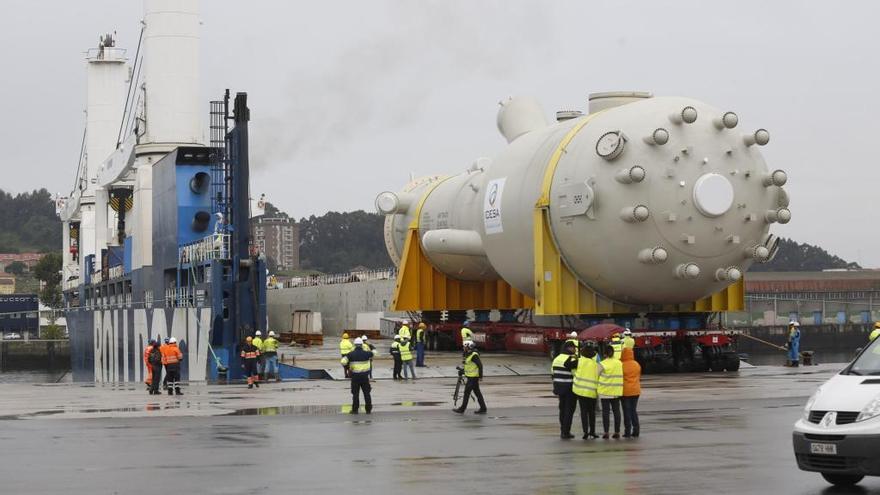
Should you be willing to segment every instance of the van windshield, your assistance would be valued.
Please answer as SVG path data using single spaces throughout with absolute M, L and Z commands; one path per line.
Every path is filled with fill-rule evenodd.
M 877 338 L 864 350 L 852 364 L 849 370 L 849 374 L 860 375 L 880 375 L 880 338 Z

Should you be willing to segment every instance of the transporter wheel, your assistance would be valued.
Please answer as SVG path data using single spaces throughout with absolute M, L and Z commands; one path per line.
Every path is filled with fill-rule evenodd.
M 740 360 L 737 354 L 726 354 L 723 359 L 725 369 L 730 372 L 734 372 L 739 370 L 740 366 Z
M 827 481 L 832 484 L 836 486 L 852 486 L 860 482 L 864 477 L 863 475 L 837 474 L 833 473 L 821 473 L 822 477 Z
M 688 373 L 693 371 L 694 367 L 694 361 L 689 358 L 682 358 L 676 362 L 675 371 L 679 373 Z
M 672 356 L 665 356 L 657 359 L 657 373 L 675 372 L 675 362 Z

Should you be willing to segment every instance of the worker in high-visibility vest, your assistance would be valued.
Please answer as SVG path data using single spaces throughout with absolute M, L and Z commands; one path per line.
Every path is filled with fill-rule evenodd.
M 787 343 L 790 365 L 793 367 L 799 367 L 799 349 L 801 336 L 798 321 L 792 320 L 789 324 L 789 334 Z
M 641 391 L 640 381 L 641 375 L 641 366 L 635 359 L 633 349 L 625 348 L 622 354 L 622 368 L 624 381 L 623 390 L 622 403 L 624 426 L 624 438 L 635 437 L 639 437 L 640 433 L 640 427 L 639 418 L 637 410 L 638 401 Z
M 242 367 L 247 380 L 248 388 L 251 389 L 255 386 L 259 389 L 259 384 L 257 368 L 257 364 L 260 351 L 258 347 L 253 344 L 254 338 L 249 336 L 241 347 L 240 356 L 242 360 Z
M 577 398 L 583 430 L 583 439 L 594 439 L 599 437 L 595 434 L 596 407 L 598 396 L 597 390 L 598 386 L 599 364 L 596 359 L 596 346 L 594 342 L 588 341 L 581 344 L 581 350 L 576 369 L 574 373 L 572 389 Z
M 612 336 L 610 343 L 610 347 L 614 350 L 614 355 L 615 359 L 620 359 L 623 347 L 623 341 L 619 333 L 615 332 Z
M 159 387 L 160 379 L 162 375 L 162 355 L 158 341 L 154 340 L 150 340 L 151 344 L 147 350 L 147 367 L 150 371 L 151 375 L 151 382 L 149 391 L 150 395 L 160 395 Z
M 262 332 L 257 329 L 252 340 L 252 344 L 262 353 L 263 349 L 263 345 Z M 262 375 L 264 366 L 263 365 L 263 359 L 261 355 L 257 359 L 257 376 Z
M 266 380 L 272 379 L 274 374 L 274 379 L 280 381 L 277 352 L 278 350 L 279 344 L 274 331 L 269 331 L 268 336 L 262 343 L 261 355 L 263 362 L 263 369 L 265 381 Z
M 467 341 L 473 342 L 474 336 L 473 331 L 469 328 L 470 320 L 466 320 L 462 323 L 462 327 L 460 333 L 462 341 L 462 345 Z
M 416 377 L 413 364 L 413 346 L 411 341 L 401 335 L 401 341 L 398 347 L 400 352 L 404 380 L 409 379 L 409 375 L 411 374 L 414 381 Z
M 632 335 L 632 331 L 628 328 L 626 328 L 623 334 L 623 348 L 628 349 L 634 349 L 635 345 L 635 341 Z
M 880 337 L 880 321 L 874 323 L 874 327 L 873 331 L 869 334 L 869 342 L 871 342 L 875 340 L 879 335 Z
M 152 386 L 152 379 L 153 375 L 152 368 L 149 361 L 149 355 L 153 348 L 156 341 L 151 338 L 148 343 L 144 348 L 143 357 L 145 377 L 144 381 L 147 386 L 148 391 L 152 394 L 151 390 Z M 158 376 L 157 379 L 158 382 Z
M 401 353 L 399 348 L 401 341 L 400 335 L 395 335 L 393 341 L 390 346 L 390 354 L 393 360 L 393 379 L 396 380 L 402 379 L 401 375 L 402 367 Z
M 161 348 L 162 359 L 162 363 L 165 367 L 167 377 L 168 391 L 168 396 L 173 394 L 182 395 L 180 384 L 180 364 L 183 358 L 183 354 L 178 347 L 176 338 L 171 337 L 166 345 Z
M 347 332 L 343 333 L 339 346 L 341 357 L 344 357 L 354 350 L 354 345 L 349 338 L 349 334 Z M 349 366 L 345 363 L 343 363 L 344 375 L 347 379 L 350 375 Z
M 575 394 L 572 389 L 573 379 L 573 370 L 577 368 L 578 361 L 574 344 L 566 340 L 559 355 L 554 358 L 551 365 L 551 373 L 553 385 L 553 392 L 558 398 L 560 429 L 560 438 L 565 439 L 575 438 L 571 433 L 572 422 L 577 403 Z
M 341 358 L 342 365 L 350 369 L 351 387 L 352 401 L 351 414 L 359 414 L 360 396 L 361 391 L 363 391 L 365 406 L 365 413 L 370 414 L 372 410 L 371 391 L 371 386 L 369 376 L 371 368 L 371 361 L 373 357 L 373 353 L 365 349 L 361 337 L 354 340 L 354 349 Z
M 416 349 L 416 367 L 424 367 L 425 350 L 426 346 L 426 325 L 424 322 L 420 322 L 417 326 L 415 343 Z
M 410 322 L 406 319 L 402 321 L 402 325 L 398 333 L 402 339 L 412 339 L 412 334 L 411 330 L 409 326 Z
M 474 414 L 486 414 L 487 410 L 484 399 L 479 387 L 479 382 L 483 376 L 483 365 L 476 350 L 476 347 L 473 341 L 465 341 L 463 344 L 463 374 L 466 378 L 462 404 L 459 408 L 452 410 L 457 413 L 463 414 L 467 407 L 471 393 L 475 395 L 480 407 Z
M 604 358 L 599 364 L 599 373 L 597 390 L 602 406 L 602 412 L 604 439 L 609 439 L 609 413 L 613 411 L 614 421 L 614 433 L 612 438 L 620 438 L 620 424 L 621 420 L 620 401 L 623 394 L 623 373 L 622 362 L 615 357 L 615 350 L 610 346 L 605 348 Z

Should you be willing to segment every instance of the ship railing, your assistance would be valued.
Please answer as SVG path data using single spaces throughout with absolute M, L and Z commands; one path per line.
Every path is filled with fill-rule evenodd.
M 193 242 L 184 245 L 179 248 L 179 264 L 195 264 L 212 260 L 229 259 L 230 234 L 216 233 Z
M 204 298 L 204 294 L 197 294 L 197 291 L 191 287 L 182 287 L 178 288 L 170 288 L 165 290 L 165 307 L 169 308 L 178 307 L 196 307 L 197 296 Z
M 345 273 L 315 275 L 304 277 L 297 277 L 293 278 L 287 282 L 286 287 L 302 287 L 340 284 L 394 279 L 398 273 L 396 268 L 356 271 Z

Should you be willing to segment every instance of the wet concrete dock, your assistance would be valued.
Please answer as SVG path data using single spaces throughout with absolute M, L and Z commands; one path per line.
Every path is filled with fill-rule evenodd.
M 380 380 L 374 384 L 376 408 L 372 415 L 348 415 L 347 383 L 334 381 L 269 384 L 255 391 L 238 386 L 190 385 L 184 397 L 150 397 L 134 386 L 30 385 L 0 385 L 0 411 L 5 461 L 0 468 L 4 493 L 153 493 L 170 490 L 191 493 L 244 493 L 288 491 L 294 493 L 547 493 L 677 494 L 698 493 L 836 493 L 818 475 L 797 470 L 791 450 L 791 428 L 811 391 L 840 366 L 828 365 L 809 368 L 758 367 L 734 373 L 645 376 L 641 403 L 642 437 L 635 440 L 559 440 L 554 396 L 545 377 L 503 376 L 486 378 L 483 386 L 491 414 L 458 416 L 450 411 L 451 379 L 427 379 L 405 384 Z M 857 493 L 880 493 L 880 479 L 868 478 Z

